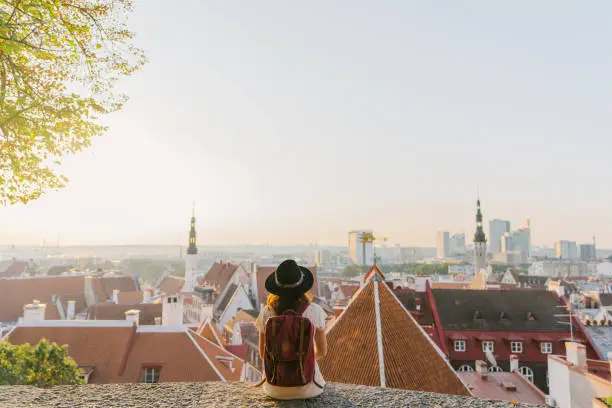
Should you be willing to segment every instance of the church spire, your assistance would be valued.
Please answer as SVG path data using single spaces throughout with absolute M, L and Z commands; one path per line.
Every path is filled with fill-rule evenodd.
M 474 242 L 481 242 L 486 243 L 486 237 L 483 228 L 483 218 L 480 205 L 480 200 L 478 196 L 477 201 L 476 224 L 476 231 L 474 237 Z
M 190 223 L 189 240 L 189 245 L 187 250 L 187 254 L 197 254 L 198 252 L 196 242 L 196 229 L 195 225 L 196 221 L 195 215 L 195 211 L 193 208 L 192 213 L 192 215 Z

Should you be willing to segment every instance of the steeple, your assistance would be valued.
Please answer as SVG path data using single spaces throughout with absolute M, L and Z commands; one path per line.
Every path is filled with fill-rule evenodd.
M 195 225 L 196 221 L 195 215 L 195 211 L 193 208 L 192 213 L 192 215 L 190 223 L 189 240 L 189 245 L 187 250 L 187 254 L 197 254 L 198 252 L 196 242 L 196 229 Z
M 478 197 L 477 202 L 476 225 L 476 231 L 474 237 L 474 243 L 479 242 L 486 243 L 486 237 L 483 228 L 483 218 L 480 205 L 480 200 Z

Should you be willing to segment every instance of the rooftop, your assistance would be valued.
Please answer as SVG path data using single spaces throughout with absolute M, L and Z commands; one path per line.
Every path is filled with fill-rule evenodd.
M 253 388 L 252 383 L 223 383 L 206 382 L 200 383 L 130 384 L 87 385 L 81 386 L 66 386 L 44 389 L 22 386 L 0 387 L 0 406 L 39 407 L 79 407 L 84 406 L 95 408 L 166 406 L 173 407 L 206 407 L 213 406 L 218 408 L 253 407 L 333 408 L 378 407 L 388 408 L 402 406 L 482 408 L 489 407 L 535 407 L 530 405 L 498 401 L 486 401 L 473 398 L 439 394 L 328 383 L 322 396 L 306 401 L 275 401 L 263 395 L 261 388 Z

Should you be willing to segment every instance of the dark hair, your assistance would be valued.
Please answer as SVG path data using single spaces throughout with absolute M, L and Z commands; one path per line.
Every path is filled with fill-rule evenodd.
M 312 301 L 312 296 L 307 292 L 296 297 L 292 296 L 281 296 L 270 294 L 268 296 L 266 305 L 271 308 L 275 315 L 280 315 L 285 311 L 291 309 L 295 309 L 301 304 L 310 304 Z

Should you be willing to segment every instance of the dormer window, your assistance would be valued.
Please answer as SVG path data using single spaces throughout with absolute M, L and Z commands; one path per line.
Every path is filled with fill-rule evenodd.
M 476 310 L 473 315 L 473 319 L 475 320 L 479 320 L 484 318 L 483 317 L 480 311 Z
M 529 321 L 535 321 L 536 319 L 535 315 L 531 312 L 527 312 L 526 320 L 527 319 Z
M 505 321 L 510 321 L 510 319 L 506 313 L 506 312 L 501 311 L 503 312 L 500 313 L 500 321 L 504 322 Z
M 143 373 L 142 382 L 145 383 L 158 383 L 159 381 L 160 374 L 161 370 L 161 367 L 157 366 L 159 367 L 144 367 L 143 369 Z

